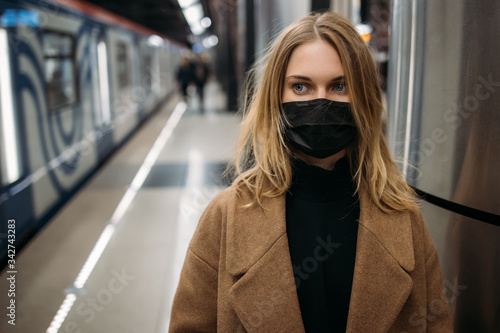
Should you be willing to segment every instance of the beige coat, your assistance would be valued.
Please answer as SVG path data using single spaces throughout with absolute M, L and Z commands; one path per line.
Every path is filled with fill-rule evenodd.
M 248 203 L 248 194 L 237 196 L 233 187 L 221 192 L 210 204 L 203 214 L 189 247 L 174 300 L 169 332 L 304 332 L 288 244 L 285 219 L 285 196 L 265 200 L 262 207 L 243 208 L 242 203 Z M 360 193 L 360 216 L 354 274 L 347 328 L 347 332 L 373 333 L 392 332 L 402 333 L 417 332 L 452 332 L 452 325 L 436 249 L 425 224 L 419 212 L 399 212 L 387 214 L 376 207 L 365 193 Z

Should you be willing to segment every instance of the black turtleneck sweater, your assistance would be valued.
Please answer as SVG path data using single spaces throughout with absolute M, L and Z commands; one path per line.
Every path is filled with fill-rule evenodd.
M 359 201 L 355 193 L 355 187 L 350 172 L 347 158 L 341 158 L 332 171 L 309 165 L 298 159 L 293 159 L 293 182 L 286 198 L 286 221 L 290 252 L 293 266 L 298 296 L 304 325 L 307 333 L 322 332 L 345 332 L 346 328 L 354 270 L 359 214 Z

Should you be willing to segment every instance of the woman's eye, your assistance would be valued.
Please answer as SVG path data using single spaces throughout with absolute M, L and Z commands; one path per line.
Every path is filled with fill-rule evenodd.
M 295 84 L 294 83 L 293 88 L 296 92 L 302 93 L 306 91 L 307 89 L 306 85 L 302 84 Z
M 342 83 L 338 83 L 340 84 L 335 84 L 334 86 L 334 90 L 337 92 L 346 92 L 346 85 Z

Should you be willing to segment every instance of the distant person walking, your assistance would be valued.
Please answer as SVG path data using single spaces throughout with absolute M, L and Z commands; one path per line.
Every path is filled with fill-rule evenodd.
M 203 105 L 204 93 L 204 87 L 208 78 L 209 74 L 208 60 L 206 55 L 198 55 L 194 63 L 193 70 L 194 75 L 194 79 L 200 99 L 200 104 Z
M 193 72 L 188 58 L 186 57 L 181 58 L 181 63 L 179 68 L 177 72 L 177 80 L 184 98 L 185 99 L 187 99 L 187 89 L 189 85 L 193 80 Z

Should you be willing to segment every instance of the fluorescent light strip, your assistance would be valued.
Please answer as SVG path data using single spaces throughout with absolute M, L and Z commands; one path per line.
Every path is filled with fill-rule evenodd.
M 185 8 L 186 8 L 198 2 L 198 0 L 178 0 L 179 6 L 184 9 Z
M 185 18 L 187 22 L 190 27 L 191 31 L 194 35 L 199 35 L 203 33 L 206 29 L 206 27 L 202 26 L 201 20 L 205 19 L 204 18 L 204 11 L 202 6 L 199 2 L 193 3 L 186 7 L 182 7 L 182 11 Z
M 417 12 L 418 8 L 416 0 L 412 5 L 411 39 L 410 60 L 409 68 L 408 91 L 407 109 L 405 135 L 404 155 L 403 172 L 405 176 L 408 176 L 409 163 L 410 157 L 410 146 L 412 130 L 413 107 L 414 95 L 415 93 L 414 86 L 416 63 L 415 57 L 416 53 L 416 41 L 417 29 L 416 25 L 417 21 Z M 416 162 L 420 163 L 421 161 Z
M 100 41 L 98 44 L 98 64 L 99 74 L 100 88 L 101 106 L 103 117 L 103 123 L 109 123 L 111 119 L 110 103 L 109 84 L 108 72 L 107 59 L 107 52 L 106 45 L 104 41 Z
M 73 284 L 76 289 L 80 289 L 83 288 L 90 275 L 105 249 L 115 230 L 115 225 L 109 223 L 104 229 L 83 266 Z
M 161 151 L 174 130 L 187 107 L 186 102 L 179 102 L 173 112 L 169 119 L 147 156 L 133 180 L 126 193 L 120 202 L 112 217 L 111 218 L 110 223 L 117 224 L 122 218 L 125 212 L 134 198 L 137 192 L 141 187 L 149 174 L 152 167 L 156 161 Z
M 46 332 L 49 333 L 57 333 L 62 325 L 69 312 L 73 306 L 77 298 L 76 294 L 71 293 L 67 294 L 62 304 L 57 312 L 56 316 L 55 316 Z
M 156 140 L 124 196 L 118 205 L 108 225 L 106 226 L 84 264 L 73 284 L 76 289 L 82 289 L 103 253 L 116 229 L 116 225 L 121 221 L 126 211 L 129 207 L 138 191 L 142 186 L 151 169 L 172 133 L 181 118 L 187 107 L 186 103 L 179 102 L 171 115 L 162 131 Z M 46 333 L 57 333 L 73 306 L 76 300 L 76 296 L 70 292 L 66 297 L 49 326 Z
M 20 171 L 19 158 L 17 146 L 18 137 L 17 136 L 14 109 L 13 93 L 11 83 L 11 74 L 8 39 L 7 31 L 4 29 L 0 29 L 0 99 L 1 107 L 0 107 L 2 123 L 3 145 L 3 159 L 5 167 L 5 175 L 7 184 L 13 183 L 20 178 Z

